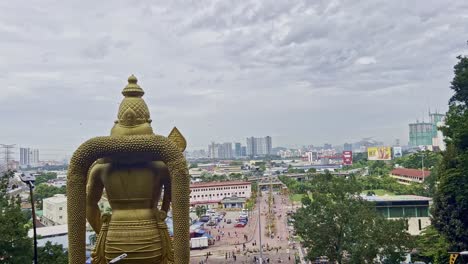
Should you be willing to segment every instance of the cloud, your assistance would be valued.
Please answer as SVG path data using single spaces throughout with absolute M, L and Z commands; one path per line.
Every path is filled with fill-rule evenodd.
M 360 65 L 366 65 L 373 64 L 377 63 L 377 59 L 376 61 L 375 57 L 369 56 L 371 57 L 362 57 L 358 58 L 355 62 L 355 64 Z
M 0 110 L 7 113 L 3 121 L 8 127 L 0 132 L 0 136 L 6 142 L 26 146 L 39 146 L 52 149 L 65 148 L 70 152 L 86 138 L 99 135 L 107 135 L 114 120 L 128 74 L 136 74 L 142 87 L 158 133 L 167 134 L 174 125 L 178 126 L 189 141 L 189 148 L 205 147 L 211 140 L 244 142 L 246 136 L 281 135 L 274 141 L 274 145 L 320 144 L 330 142 L 339 144 L 369 136 L 391 143 L 396 138 L 407 141 L 407 123 L 423 117 L 428 108 L 445 109 L 451 93 L 449 85 L 457 55 L 467 53 L 466 39 L 468 6 L 462 0 L 446 2 L 428 1 L 276 1 L 163 1 L 130 3 L 125 0 L 92 2 L 60 2 L 48 0 L 32 4 L 17 2 L 0 3 L 0 82 Z M 24 133 L 24 127 L 40 127 L 32 133 Z

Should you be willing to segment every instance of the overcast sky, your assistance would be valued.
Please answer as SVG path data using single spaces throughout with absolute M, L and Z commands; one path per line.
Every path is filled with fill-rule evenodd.
M 0 1 L 0 113 L 1 118 L 0 143 L 41 148 L 41 159 L 69 155 L 81 143 L 90 137 L 108 135 L 115 119 L 128 75 L 135 74 L 144 90 L 156 133 L 166 135 L 176 125 L 188 140 L 189 149 L 206 148 L 210 141 L 244 141 L 247 136 L 273 136 L 273 146 L 295 146 L 313 144 L 353 142 L 367 136 L 392 144 L 397 137 L 405 144 L 408 140 L 408 123 L 427 116 L 428 109 L 445 112 L 451 92 L 449 88 L 457 55 L 467 54 L 468 26 L 468 1 L 387 1 L 246 1 L 55 1 L 37 0 L 33 1 Z

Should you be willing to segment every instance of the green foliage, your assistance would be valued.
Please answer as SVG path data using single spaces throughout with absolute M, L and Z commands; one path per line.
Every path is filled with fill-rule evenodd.
M 468 247 L 468 219 L 467 215 L 468 209 L 468 57 L 458 56 L 459 61 L 454 67 L 455 76 L 451 84 L 451 89 L 455 92 L 449 102 L 449 110 L 446 116 L 446 126 L 441 129 L 446 137 L 447 150 L 443 154 L 442 160 L 437 172 L 438 181 L 439 181 L 434 199 L 433 216 L 433 224 L 446 238 L 450 244 L 450 250 L 466 250 Z
M 56 194 L 65 194 L 66 192 L 66 188 L 65 186 L 61 187 L 50 186 L 46 184 L 40 184 L 35 187 L 34 192 L 34 201 L 38 204 L 38 208 L 42 210 L 42 200 L 46 198 L 54 196 Z
M 39 184 L 48 182 L 50 180 L 55 179 L 57 178 L 57 174 L 53 172 L 48 172 L 46 173 L 42 173 L 38 176 L 36 178 L 35 185 L 39 185 Z
M 445 238 L 432 226 L 430 226 L 425 229 L 417 239 L 416 244 L 417 253 L 412 256 L 413 260 L 418 261 L 431 262 L 435 264 L 442 264 L 449 263 L 449 253 L 448 255 L 449 248 L 449 244 Z
M 32 249 L 32 242 L 28 235 L 28 228 L 29 230 L 28 220 L 21 210 L 21 201 L 19 197 L 8 198 L 6 194 L 9 179 L 13 176 L 13 172 L 9 171 L 0 176 L 0 255 L 1 263 L 10 264 L 16 264 L 31 263 L 33 254 Z
M 442 157 L 442 155 L 438 152 L 427 151 L 423 151 L 421 152 L 415 153 L 403 156 L 394 160 L 394 164 L 398 164 L 404 168 L 421 169 L 424 162 L 424 168 L 426 169 L 430 169 L 434 167 L 441 161 Z
M 59 264 L 67 264 L 68 262 L 68 255 L 67 251 L 65 251 L 62 245 L 54 244 L 54 245 L 49 241 L 47 241 L 44 247 L 38 247 L 38 263 Z
M 198 218 L 199 218 L 204 215 L 206 214 L 207 210 L 205 206 L 203 205 L 201 206 L 196 206 L 195 211 L 196 214 Z
M 388 175 L 392 169 L 393 167 L 389 165 L 383 161 L 368 161 L 369 173 L 369 174 L 374 175 Z
M 387 220 L 378 214 L 370 203 L 363 200 L 359 195 L 362 191 L 360 184 L 353 178 L 334 177 L 330 174 L 316 175 L 305 187 L 312 197 L 303 196 L 302 200 L 303 206 L 293 215 L 296 232 L 303 240 L 304 245 L 309 248 L 307 257 L 311 260 L 321 256 L 328 256 L 331 261 L 355 263 L 373 263 L 374 259 L 378 257 L 386 259 L 392 263 L 397 263 L 411 247 L 411 237 L 406 231 L 405 220 Z
M 427 196 L 429 195 L 429 191 L 424 184 L 414 183 L 407 185 L 400 184 L 396 179 L 386 175 L 383 176 L 367 176 L 357 177 L 358 182 L 359 182 L 363 189 L 368 190 L 377 190 L 381 189 L 399 195 L 407 194 Z
M 198 164 L 196 163 L 190 163 L 189 169 L 196 168 L 198 168 Z
M 241 173 L 230 173 L 229 176 L 229 180 L 242 180 L 243 176 Z
M 287 173 L 305 173 L 305 170 L 303 169 L 299 169 L 290 167 L 289 169 L 288 167 Z

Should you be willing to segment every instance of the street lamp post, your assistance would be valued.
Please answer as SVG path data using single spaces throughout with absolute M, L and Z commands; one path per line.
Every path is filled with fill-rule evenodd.
M 35 176 L 32 174 L 27 175 L 23 174 L 21 174 L 20 178 L 22 181 L 28 185 L 30 192 L 30 197 L 31 201 L 33 226 L 34 242 L 34 264 L 37 264 L 37 243 L 36 224 L 36 218 L 34 202 L 33 195 L 34 184 L 35 180 Z
M 260 256 L 260 263 L 264 262 L 263 261 L 262 248 L 261 236 L 262 238 L 261 231 L 261 208 L 260 210 L 261 204 L 261 197 L 262 196 L 258 195 L 258 220 L 259 234 L 259 238 Z M 258 188 L 259 193 L 261 192 L 260 188 Z

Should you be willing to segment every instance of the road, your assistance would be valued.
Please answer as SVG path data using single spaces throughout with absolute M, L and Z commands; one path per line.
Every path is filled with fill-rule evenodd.
M 231 232 L 231 237 L 224 237 L 214 245 L 204 250 L 191 250 L 191 263 L 197 264 L 202 262 L 205 263 L 254 263 L 254 257 L 259 258 L 260 239 L 260 234 L 258 224 L 258 207 L 256 207 L 250 218 L 249 225 L 243 228 L 234 228 L 240 237 L 234 237 Z M 263 249 L 262 251 L 264 260 L 269 259 L 271 263 L 294 263 L 294 256 L 293 243 L 288 242 L 289 234 L 287 222 L 286 212 L 291 209 L 290 203 L 288 197 L 274 193 L 274 202 L 271 209 L 273 210 L 275 217 L 275 223 L 276 231 L 273 237 L 266 237 L 266 215 L 268 211 L 268 192 L 263 192 L 261 197 L 259 197 L 257 203 L 260 207 L 261 237 Z M 221 223 L 221 228 L 213 232 L 212 235 L 223 231 Z M 247 241 L 243 240 L 243 234 L 247 235 Z M 224 230 L 234 230 L 230 229 L 224 225 Z M 208 252 L 212 254 L 207 259 L 206 256 Z M 236 256 L 234 260 L 233 254 Z M 245 249 L 242 245 L 245 244 Z

